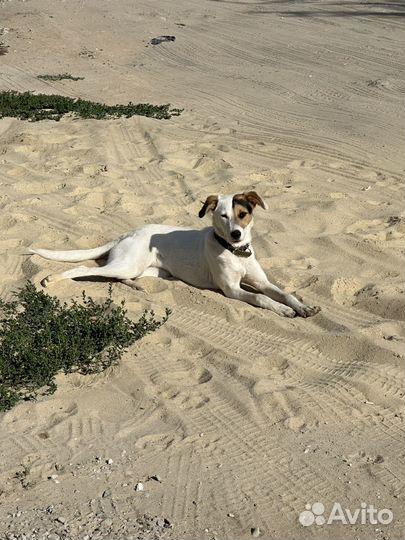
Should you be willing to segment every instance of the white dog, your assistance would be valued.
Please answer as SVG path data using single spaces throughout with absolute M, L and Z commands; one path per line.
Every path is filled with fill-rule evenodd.
M 268 281 L 267 277 L 255 257 L 251 242 L 251 231 L 253 224 L 252 210 L 258 205 L 266 210 L 267 206 L 255 191 L 232 195 L 220 196 L 212 195 L 207 198 L 199 213 L 199 217 L 203 217 L 207 211 L 212 211 L 213 227 L 197 230 L 153 224 L 131 232 L 98 248 L 83 250 L 55 251 L 40 249 L 30 251 L 51 260 L 74 262 L 97 259 L 108 254 L 107 264 L 101 267 L 91 268 L 82 266 L 49 276 L 41 282 L 44 286 L 63 279 L 90 276 L 100 276 L 118 279 L 136 288 L 138 278 L 148 276 L 177 278 L 189 284 L 202 288 L 221 290 L 227 297 L 240 300 L 272 311 L 282 316 L 293 317 L 297 314 L 305 318 L 318 313 L 321 307 L 305 305 L 292 295 L 286 293 Z M 250 291 L 243 289 L 240 284 L 248 285 Z

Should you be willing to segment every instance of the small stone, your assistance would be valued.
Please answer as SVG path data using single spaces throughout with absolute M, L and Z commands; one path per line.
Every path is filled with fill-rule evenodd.
M 62 524 L 66 524 L 66 518 L 65 518 L 61 516 L 60 516 L 56 518 L 56 522 L 57 521 Z
M 154 480 L 160 483 L 162 482 L 161 477 L 158 475 L 153 475 L 149 477 L 149 479 Z
M 227 516 L 233 518 L 236 516 L 232 513 L 228 513 Z
M 106 460 L 106 463 L 109 465 L 113 464 L 113 459 L 110 458 Z
M 144 491 L 144 484 L 140 482 L 138 482 L 135 486 L 135 491 Z
M 252 537 L 257 538 L 259 537 L 261 533 L 260 528 L 256 527 L 254 527 L 251 529 L 251 533 Z
M 164 527 L 165 525 L 165 520 L 161 518 L 158 518 L 156 522 L 159 527 Z
M 172 528 L 174 527 L 173 523 L 172 523 L 166 518 L 164 518 L 164 527 L 167 528 Z
M 108 488 L 102 493 L 102 497 L 104 498 L 112 496 L 111 495 L 111 490 L 112 489 Z

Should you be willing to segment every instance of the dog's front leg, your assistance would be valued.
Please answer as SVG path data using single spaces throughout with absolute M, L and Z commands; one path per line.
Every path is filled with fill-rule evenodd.
M 313 316 L 322 309 L 318 306 L 310 306 L 301 302 L 293 295 L 285 292 L 277 286 L 271 283 L 268 279 L 265 273 L 256 259 L 252 259 L 249 263 L 246 276 L 244 277 L 243 282 L 254 287 L 256 289 L 277 302 L 279 302 L 293 309 L 296 313 L 302 317 L 306 317 Z
M 256 306 L 273 311 L 274 312 L 281 316 L 288 317 L 295 317 L 296 313 L 293 309 L 270 298 L 264 294 L 248 292 L 241 288 L 239 284 L 230 285 L 229 283 L 224 283 L 220 288 L 227 297 L 243 301 Z

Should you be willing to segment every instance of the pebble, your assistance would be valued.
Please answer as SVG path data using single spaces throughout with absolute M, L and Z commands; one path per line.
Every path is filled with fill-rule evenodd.
M 144 491 L 144 484 L 140 482 L 138 482 L 135 486 L 135 491 Z
M 153 45 L 157 45 L 163 42 L 170 41 L 175 41 L 175 36 L 169 35 L 163 35 L 158 37 L 157 37 L 150 40 L 150 43 Z
M 158 518 L 156 522 L 159 527 L 164 527 L 165 525 L 165 520 L 161 518 Z
M 106 460 L 106 463 L 109 465 L 113 464 L 113 459 L 110 458 Z
M 111 490 L 112 489 L 108 488 L 102 493 L 102 497 L 104 498 L 112 496 L 111 495 Z
M 66 518 L 65 518 L 61 516 L 60 516 L 56 518 L 56 522 L 57 521 L 62 524 L 66 524 L 66 520 L 67 522 Z
M 233 518 L 236 516 L 232 513 L 228 513 L 227 516 Z
M 259 527 L 254 527 L 251 529 L 251 533 L 252 537 L 257 538 L 260 536 L 261 532 Z
M 153 475 L 149 477 L 151 479 L 156 481 L 160 483 L 162 482 L 161 477 L 158 475 Z

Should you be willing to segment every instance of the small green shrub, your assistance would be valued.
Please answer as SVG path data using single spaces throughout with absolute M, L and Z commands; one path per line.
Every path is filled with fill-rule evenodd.
M 84 77 L 75 77 L 68 73 L 64 73 L 62 74 L 58 74 L 52 75 L 50 74 L 38 75 L 37 78 L 42 80 L 51 81 L 70 80 L 75 81 L 84 80 Z
M 170 104 L 161 105 L 141 104 L 135 104 L 131 102 L 126 105 L 117 105 L 111 106 L 104 104 L 81 99 L 75 99 L 59 95 L 34 94 L 30 92 L 0 91 L 0 118 L 7 117 L 14 117 L 25 120 L 38 121 L 47 119 L 58 121 L 65 115 L 71 113 L 84 119 L 94 119 L 117 118 L 123 116 L 128 118 L 137 115 L 145 116 L 160 119 L 168 119 L 181 113 L 180 109 L 170 109 Z
M 156 330 L 165 323 L 170 313 L 169 309 L 161 321 L 155 320 L 153 311 L 144 313 L 137 322 L 131 321 L 126 315 L 123 300 L 119 306 L 113 304 L 111 285 L 106 300 L 99 304 L 83 292 L 82 302 L 61 303 L 58 299 L 36 289 L 29 281 L 26 286 L 15 293 L 16 300 L 5 302 L 0 299 L 0 311 L 4 315 L 0 320 L 0 410 L 8 410 L 20 400 L 34 399 L 38 395 L 53 393 L 56 389 L 55 376 L 60 370 L 66 373 L 78 372 L 82 374 L 97 373 L 117 363 L 126 349 L 132 344 L 147 334 Z

